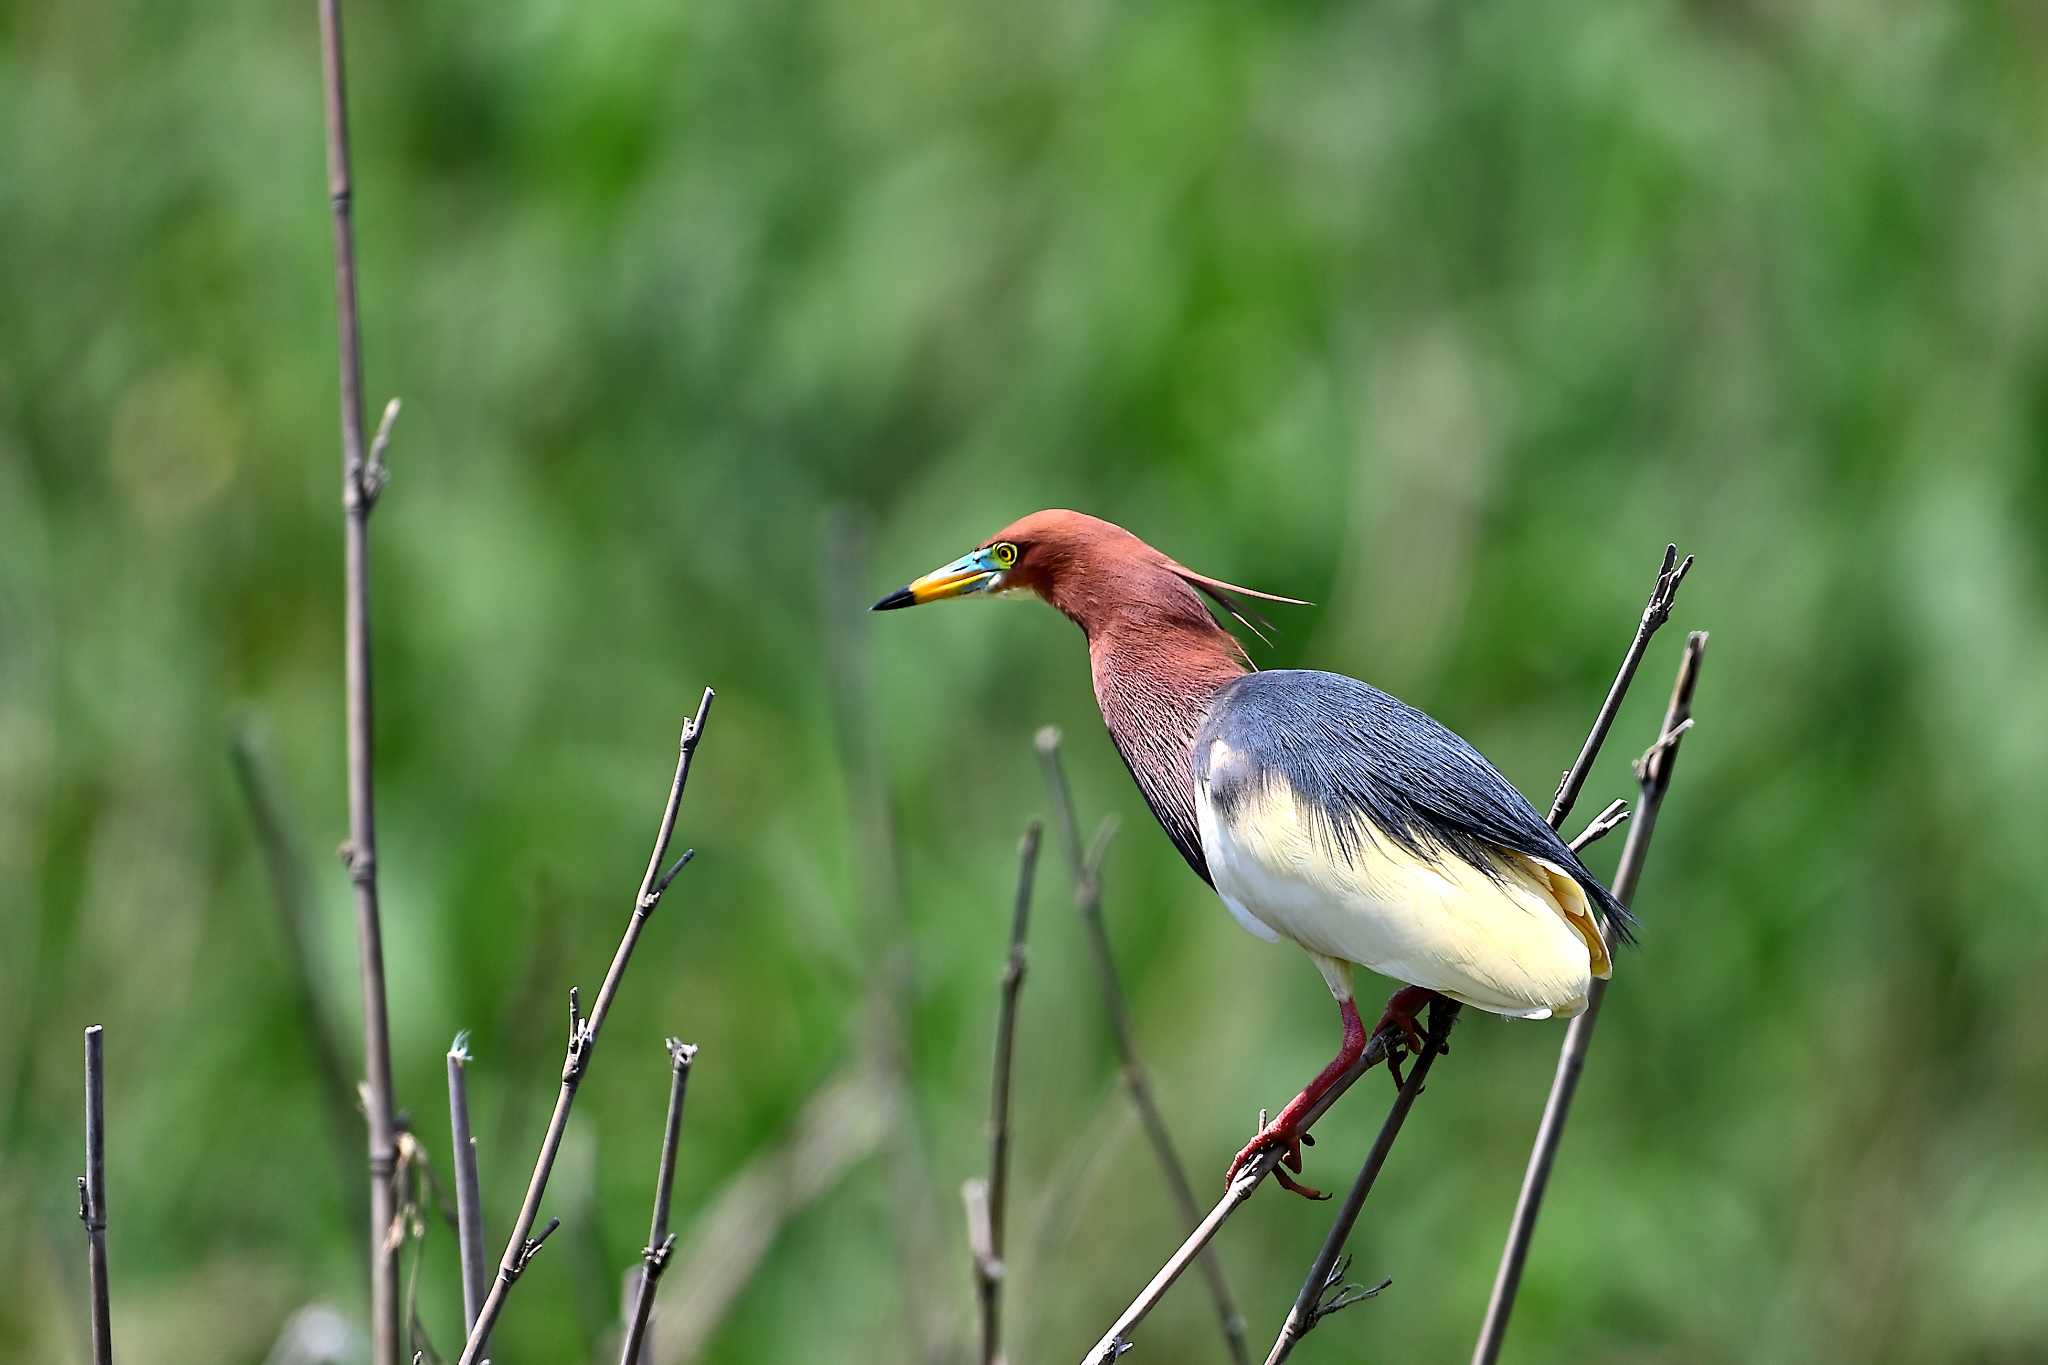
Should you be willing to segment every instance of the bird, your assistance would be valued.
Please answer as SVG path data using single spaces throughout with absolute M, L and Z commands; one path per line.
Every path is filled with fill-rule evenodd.
M 1327 671 L 1256 668 L 1244 643 L 1215 613 L 1263 641 L 1270 625 L 1253 603 L 1310 604 L 1196 573 L 1117 524 L 1068 509 L 1045 509 L 1010 524 L 967 553 L 877 600 L 873 612 L 983 595 L 1033 594 L 1078 624 L 1086 639 L 1096 700 L 1110 738 L 1167 838 L 1245 930 L 1265 941 L 1289 940 L 1306 951 L 1338 1005 L 1343 1034 L 1338 1054 L 1236 1154 L 1226 1178 L 1267 1148 L 1280 1148 L 1280 1166 L 1298 1173 L 1310 1114 L 1382 1029 L 1392 1029 L 1420 1054 L 1415 1014 L 1437 996 L 1511 1019 L 1566 1018 L 1585 1010 L 1593 981 L 1611 976 L 1610 940 L 1631 942 L 1633 919 L 1518 790 L 1470 744 L 1429 715 L 1358 679 Z M 1365 1030 L 1354 996 L 1354 966 L 1399 982 L 1373 1031 Z M 1319 1197 L 1278 1169 L 1288 1188 Z

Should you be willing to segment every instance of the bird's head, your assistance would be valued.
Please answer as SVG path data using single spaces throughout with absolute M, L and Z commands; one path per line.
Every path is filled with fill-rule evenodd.
M 1256 634 L 1263 620 L 1241 599 L 1251 598 L 1301 605 L 1300 600 L 1259 592 L 1194 573 L 1117 524 L 1062 508 L 1031 513 L 994 534 L 971 551 L 892 592 L 874 604 L 872 611 L 894 610 L 949 598 L 1025 590 L 1034 593 L 1088 629 L 1117 609 L 1139 603 L 1166 609 L 1192 608 L 1195 615 L 1209 619 L 1194 592 L 1204 593 Z

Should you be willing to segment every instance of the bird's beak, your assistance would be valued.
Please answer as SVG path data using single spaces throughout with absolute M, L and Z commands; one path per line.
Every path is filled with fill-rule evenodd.
M 889 594 L 873 605 L 872 611 L 893 610 L 987 590 L 1000 577 L 1000 571 L 993 561 L 991 550 L 974 551 L 917 579 Z

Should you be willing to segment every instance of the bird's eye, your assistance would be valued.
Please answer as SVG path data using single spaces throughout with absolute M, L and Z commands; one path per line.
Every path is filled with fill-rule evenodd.
M 1007 570 L 1017 562 L 1019 551 L 1013 543 L 1005 542 L 999 542 L 993 548 L 992 553 L 994 562 L 999 568 Z

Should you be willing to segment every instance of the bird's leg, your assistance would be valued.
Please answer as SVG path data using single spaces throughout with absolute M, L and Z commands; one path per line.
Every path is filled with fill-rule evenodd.
M 1340 1000 L 1340 1014 L 1344 1028 L 1343 1043 L 1335 1058 L 1269 1123 L 1265 1124 L 1230 1164 L 1226 1182 L 1234 1181 L 1243 1165 L 1265 1149 L 1277 1146 L 1282 1149 L 1281 1166 L 1274 1171 L 1284 1187 L 1315 1200 L 1329 1197 L 1288 1177 L 1284 1170 L 1302 1171 L 1301 1147 L 1307 1135 L 1308 1114 L 1337 1081 L 1355 1064 L 1365 1051 L 1368 1037 L 1352 998 Z

